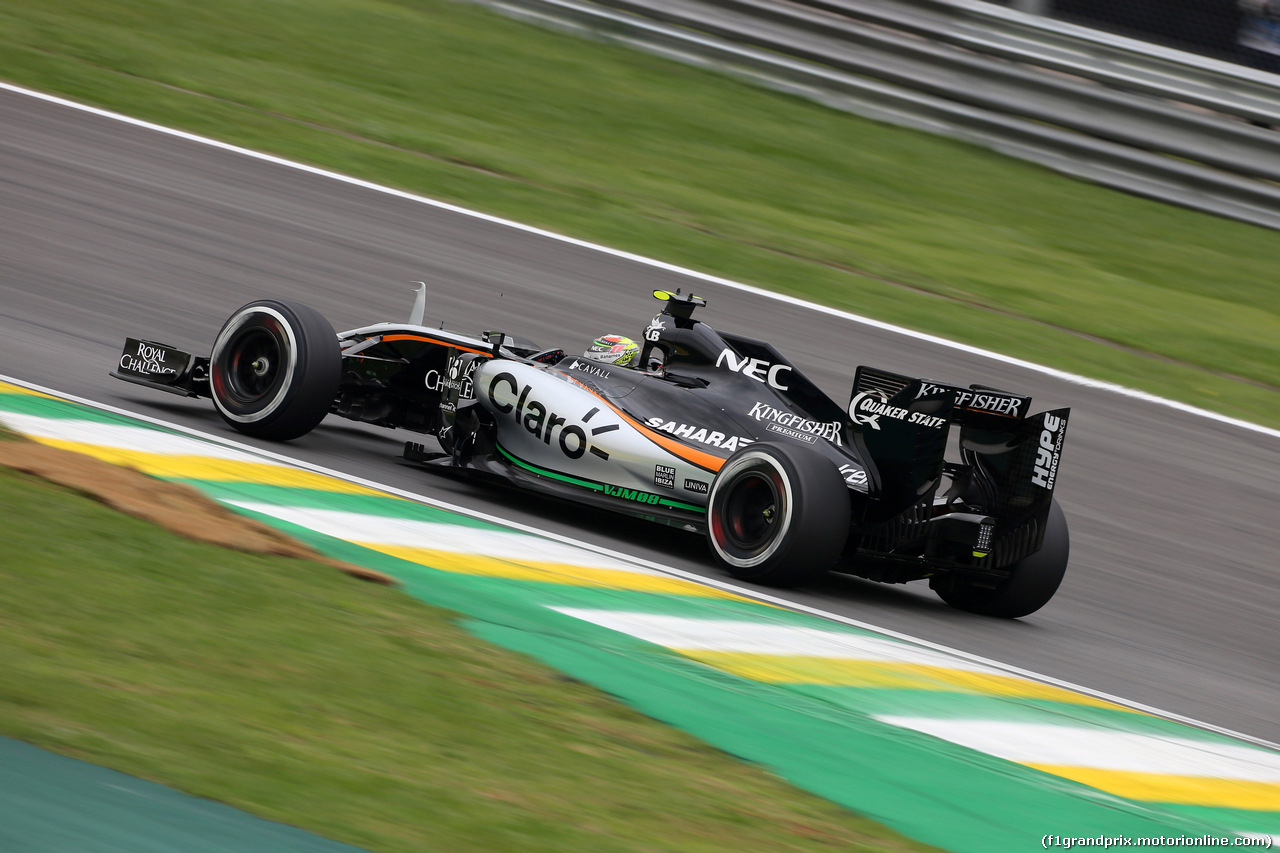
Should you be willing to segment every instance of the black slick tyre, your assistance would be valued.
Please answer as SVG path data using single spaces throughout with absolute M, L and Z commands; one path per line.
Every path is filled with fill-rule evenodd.
M 715 559 L 735 578 L 771 586 L 794 587 L 819 579 L 835 564 L 846 542 L 850 520 L 850 506 L 847 488 L 833 461 L 807 448 L 761 442 L 743 448 L 729 458 L 712 483 L 708 501 L 707 538 Z
M 1006 618 L 1018 618 L 1031 614 L 1043 607 L 1055 594 L 1065 574 L 1069 557 L 1069 533 L 1065 515 L 1056 500 L 1051 504 L 1041 549 L 1011 565 L 1009 577 L 993 588 L 972 585 L 957 577 L 940 577 L 930 583 L 943 601 L 955 608 L 982 615 Z
M 210 385 L 215 406 L 223 419 L 242 434 L 280 441 L 297 438 L 314 429 L 331 409 L 341 376 L 341 356 L 336 334 L 327 319 L 313 308 L 299 303 L 263 299 L 243 306 L 226 321 L 216 338 L 210 358 Z

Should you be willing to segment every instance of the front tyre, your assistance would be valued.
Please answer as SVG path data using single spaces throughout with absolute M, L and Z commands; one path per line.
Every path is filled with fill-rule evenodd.
M 329 411 L 338 390 L 341 372 L 340 346 L 331 324 L 318 311 L 300 303 L 262 299 L 239 308 L 223 326 L 214 343 L 210 360 L 210 382 L 214 403 L 221 417 L 239 432 L 256 437 L 282 441 L 300 437 L 316 427 Z
M 931 580 L 931 586 L 944 602 L 958 609 L 983 615 L 1007 618 L 1017 618 L 1031 614 L 1045 605 L 1057 591 L 1066 571 L 1069 555 L 1069 533 L 1065 515 L 1055 499 L 1051 504 L 1041 549 L 1009 566 L 1010 576 L 994 587 L 976 586 L 957 576 L 943 576 Z
M 729 458 L 712 483 L 708 503 L 708 542 L 717 561 L 736 579 L 780 587 L 795 587 L 822 577 L 834 565 L 846 542 L 850 520 L 850 506 L 847 488 L 835 465 L 827 458 L 809 449 L 770 443 L 752 443 Z

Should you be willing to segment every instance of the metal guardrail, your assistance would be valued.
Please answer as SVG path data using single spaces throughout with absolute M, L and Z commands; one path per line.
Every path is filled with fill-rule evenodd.
M 1014 10 L 983 0 L 795 0 L 802 5 L 827 10 L 847 18 L 894 29 L 983 54 L 1083 78 L 1120 89 L 1195 106 L 1265 124 L 1280 124 L 1280 76 L 1235 64 Z
M 1065 25 L 1049 28 L 1026 21 L 1034 17 L 967 0 L 913 0 L 869 3 L 864 0 L 804 0 L 803 4 L 764 0 L 534 0 L 484 0 L 514 15 L 632 44 L 688 61 L 723 69 L 870 117 L 957 137 L 1133 193 L 1280 230 L 1280 134 L 1251 122 L 1280 122 L 1280 90 L 1266 84 L 1267 75 L 1157 48 L 1144 52 L 1116 37 L 1083 38 Z
M 1060 74 L 1048 74 L 1022 64 L 998 61 L 908 34 L 830 15 L 802 6 L 770 0 L 596 0 L 605 5 L 741 43 L 764 48 L 847 72 L 878 79 L 906 88 L 999 114 L 1019 116 L 1139 148 L 1154 150 L 1251 177 L 1280 180 L 1280 137 L 1268 130 L 1214 114 L 1189 110 L 1157 99 L 1142 97 Z

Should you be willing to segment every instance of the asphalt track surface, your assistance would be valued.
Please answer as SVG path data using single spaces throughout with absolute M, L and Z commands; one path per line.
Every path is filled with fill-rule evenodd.
M 0 372 L 70 394 L 236 439 L 208 403 L 149 391 L 107 377 L 126 334 L 144 336 L 205 353 L 222 321 L 241 304 L 263 296 L 302 300 L 321 310 L 339 330 L 409 316 L 414 279 L 429 283 L 428 321 L 467 333 L 494 328 L 574 351 L 602 332 L 638 333 L 656 310 L 650 290 L 693 287 L 710 302 L 704 318 L 719 327 L 771 340 L 833 398 L 847 400 L 854 366 L 864 363 L 937 379 L 988 384 L 1034 394 L 1037 407 L 1074 407 L 1057 493 L 1071 524 L 1072 560 L 1064 586 L 1047 608 L 1023 620 L 1001 622 L 945 607 L 922 583 L 890 587 L 839 575 L 787 599 L 1274 742 L 1280 740 L 1280 439 L 1276 437 L 715 284 L 519 229 L 0 90 Z M 313 434 L 285 446 L 260 443 L 276 452 L 719 579 L 696 536 L 600 512 L 434 476 L 396 461 L 406 435 L 331 418 Z

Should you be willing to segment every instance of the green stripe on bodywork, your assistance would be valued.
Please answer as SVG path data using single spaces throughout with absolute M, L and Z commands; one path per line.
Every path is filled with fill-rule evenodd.
M 520 459 L 508 451 L 500 445 L 496 445 L 498 451 L 512 464 L 537 475 L 601 493 L 609 497 L 619 497 L 607 494 L 606 487 L 617 488 L 625 488 L 612 484 L 608 484 L 576 477 L 541 467 Z M 636 489 L 627 489 L 640 494 L 653 494 L 659 499 L 656 505 L 704 514 L 706 508 L 663 497 L 659 494 Z

